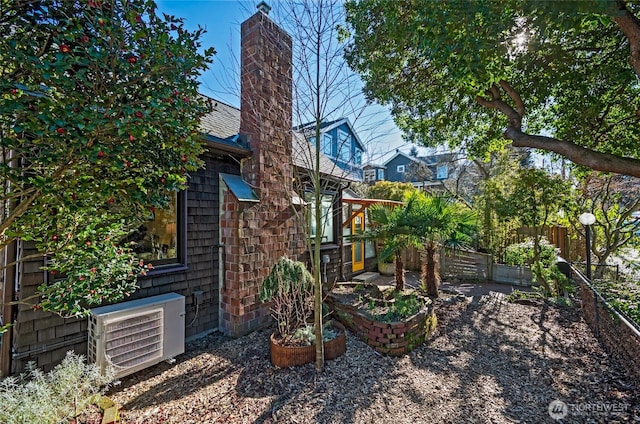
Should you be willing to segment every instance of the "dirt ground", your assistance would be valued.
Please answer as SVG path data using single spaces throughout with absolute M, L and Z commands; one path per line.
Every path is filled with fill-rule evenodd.
M 440 326 L 427 342 L 404 357 L 392 358 L 379 355 L 349 332 L 346 355 L 327 362 L 325 372 L 317 373 L 312 364 L 292 369 L 277 369 L 269 363 L 269 330 L 258 331 L 239 339 L 232 339 L 216 334 L 191 342 L 173 366 L 163 363 L 126 378 L 109 394 L 123 409 L 121 415 L 126 423 L 342 423 L 536 423 L 555 422 L 551 415 L 564 417 L 561 422 L 640 422 L 640 386 L 625 375 L 621 367 L 605 354 L 580 315 L 579 308 L 557 308 L 546 305 L 532 306 L 505 303 L 503 294 L 493 293 L 456 302 L 441 301 L 435 306 Z

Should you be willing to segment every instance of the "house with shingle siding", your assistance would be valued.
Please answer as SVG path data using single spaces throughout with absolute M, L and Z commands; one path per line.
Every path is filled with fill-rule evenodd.
M 153 270 L 138 279 L 139 288 L 127 301 L 176 292 L 185 297 L 185 337 L 192 338 L 217 330 L 231 336 L 240 336 L 263 326 L 270 321 L 268 309 L 258 298 L 258 287 L 278 258 L 284 255 L 308 262 L 306 235 L 301 223 L 296 218 L 297 208 L 308 207 L 304 186 L 292 187 L 295 176 L 300 182 L 313 166 L 314 151 L 302 133 L 292 131 L 292 41 L 290 36 L 269 19 L 261 10 L 242 23 L 241 86 L 241 101 L 239 109 L 209 98 L 212 109 L 201 121 L 202 140 L 205 150 L 201 157 L 205 166 L 190 176 L 188 189 L 176 194 L 167 210 L 154 212 L 135 234 L 138 255 L 154 265 Z M 65 318 L 21 305 L 12 308 L 10 316 L 2 318 L 13 323 L 10 333 L 3 335 L 0 362 L 6 373 L 20 373 L 31 360 L 46 371 L 62 360 L 68 350 L 87 353 L 87 319 Z M 360 179 L 358 173 L 347 167 L 340 167 L 329 157 L 321 155 L 320 172 L 334 192 L 328 205 L 331 236 L 322 247 L 322 253 L 330 258 L 326 273 L 328 282 L 353 276 L 351 244 L 343 242 L 344 227 L 351 225 L 350 209 L 343 207 L 342 191 L 349 183 Z M 51 277 L 42 269 L 45 259 L 28 243 L 19 241 L 13 254 L 25 259 L 13 271 L 16 278 L 0 280 L 5 290 L 10 284 L 16 300 L 26 299 L 36 292 L 36 288 Z M 269 104 L 254 100 L 270 98 Z M 194 293 L 201 299 L 196 306 Z

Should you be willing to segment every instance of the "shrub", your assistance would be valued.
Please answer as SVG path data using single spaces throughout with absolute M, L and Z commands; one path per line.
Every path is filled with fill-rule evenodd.
M 51 371 L 47 373 L 42 372 L 31 362 L 27 367 L 27 372 L 17 377 L 11 376 L 6 378 L 0 382 L 0 422 L 4 424 L 29 424 L 34 423 L 45 424 L 49 423 L 54 424 L 67 422 L 72 418 L 80 414 L 103 390 L 113 379 L 113 373 L 110 369 L 103 376 L 97 366 L 85 363 L 85 358 L 70 351 L 62 362 Z
M 524 266 L 531 266 L 534 261 L 534 241 L 530 238 L 521 243 L 511 245 L 506 248 L 505 255 L 505 264 L 509 265 Z M 555 263 L 556 253 L 556 248 L 545 239 L 542 239 L 540 245 L 540 255 L 539 260 L 546 266 L 550 266 Z
M 264 302 L 268 301 L 272 302 L 270 309 L 272 316 L 276 320 L 278 332 L 285 341 L 292 338 L 296 330 L 303 327 L 312 314 L 313 308 L 313 278 L 303 263 L 292 260 L 286 257 L 281 257 L 277 263 L 273 266 L 269 274 L 264 280 L 260 288 L 260 299 Z
M 592 282 L 597 289 L 608 302 L 616 309 L 624 314 L 640 326 L 640 306 L 638 302 L 640 298 L 640 284 L 628 281 L 619 281 L 597 280 Z
M 391 322 L 400 321 L 412 316 L 419 312 L 424 306 L 424 301 L 420 300 L 415 294 L 406 295 L 398 292 L 394 292 L 394 301 L 389 303 L 389 308 L 387 313 L 377 316 L 376 318 L 384 322 Z

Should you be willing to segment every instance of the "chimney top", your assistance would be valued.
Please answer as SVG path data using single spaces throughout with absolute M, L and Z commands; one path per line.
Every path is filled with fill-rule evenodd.
M 257 9 L 261 12 L 266 15 L 268 15 L 271 9 L 271 8 L 265 1 L 261 1 L 257 6 Z

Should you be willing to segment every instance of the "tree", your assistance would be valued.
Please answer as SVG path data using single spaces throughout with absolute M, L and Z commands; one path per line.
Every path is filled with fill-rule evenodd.
M 294 208 L 298 222 L 305 233 L 314 284 L 314 316 L 316 359 L 315 366 L 317 371 L 324 371 L 323 310 L 322 247 L 325 224 L 342 217 L 342 211 L 336 208 L 343 184 L 335 175 L 348 175 L 321 153 L 321 141 L 323 124 L 350 115 L 360 116 L 367 105 L 357 88 L 357 76 L 350 72 L 344 60 L 344 45 L 338 42 L 340 24 L 344 23 L 344 10 L 339 0 L 315 0 L 301 2 L 291 1 L 277 3 L 274 10 L 281 25 L 293 38 L 293 121 L 299 132 L 292 137 L 304 137 L 301 150 L 292 153 L 303 157 L 304 167 L 294 168 L 294 190 L 305 197 L 306 207 Z M 347 147 L 348 140 L 342 140 L 338 146 L 338 152 Z M 274 157 L 269 160 L 280 161 L 282 157 Z M 268 103 L 272 99 L 260 99 Z
M 391 200 L 398 201 L 403 201 L 407 194 L 417 190 L 411 183 L 407 183 L 386 181 L 379 181 L 369 188 L 368 195 L 370 198 Z
M 51 258 L 47 267 L 52 276 L 63 275 L 64 279 L 41 285 L 36 299 L 21 299 L 37 303 L 33 306 L 67 315 L 86 314 L 88 306 L 107 300 L 117 301 L 135 289 L 135 276 L 153 265 L 141 263 L 123 239 L 129 230 L 138 226 L 152 210 L 166 205 L 171 193 L 186 188 L 189 173 L 200 166 L 199 119 L 209 106 L 198 94 L 197 78 L 211 60 L 213 48 L 199 52 L 202 29 L 191 32 L 185 30 L 180 19 L 171 16 L 157 17 L 154 2 L 147 0 L 98 0 L 83 2 L 71 0 L 0 0 L 0 59 L 4 64 L 0 71 L 0 135 L 2 142 L 0 164 L 2 219 L 0 226 L 0 247 L 5 248 L 18 239 L 34 242 L 39 251 Z
M 397 206 L 391 206 L 379 204 L 374 205 L 369 208 L 371 224 L 362 235 L 352 236 L 357 240 L 372 240 L 379 244 L 378 261 L 385 261 L 393 257 L 395 265 L 395 291 L 404 291 L 405 280 L 404 275 L 404 265 L 402 259 L 402 251 L 409 247 L 420 247 L 420 238 L 415 229 L 415 220 L 412 216 L 416 209 L 417 204 L 416 197 L 417 191 L 406 197 L 405 203 Z
M 429 146 L 448 144 L 451 148 L 466 142 L 470 155 L 481 157 L 509 142 L 514 146 L 540 149 L 561 155 L 575 163 L 595 170 L 640 176 L 639 124 L 640 90 L 637 80 L 640 75 L 640 8 L 636 2 L 624 1 L 537 2 L 514 0 L 499 2 L 472 2 L 457 0 L 442 2 L 390 2 L 382 0 L 353 0 L 346 3 L 348 25 L 352 36 L 347 55 L 349 65 L 363 76 L 367 96 L 391 106 L 396 123 L 411 138 Z
M 540 262 L 541 242 L 541 229 L 557 218 L 558 213 L 568 202 L 572 188 L 569 182 L 563 180 L 557 175 L 551 175 L 540 169 L 519 169 L 517 173 L 511 190 L 499 198 L 497 208 L 502 216 L 517 220 L 522 225 L 528 226 L 534 230 L 533 241 L 533 272 L 547 293 L 553 293 L 552 289 Z
M 476 184 L 478 191 L 473 200 L 473 206 L 478 216 L 479 229 L 478 236 L 481 249 L 501 258 L 504 256 L 504 250 L 513 230 L 519 225 L 516 219 L 509 216 L 504 216 L 500 208 L 500 200 L 506 197 L 513 190 L 513 184 L 516 179 L 518 169 L 517 165 L 510 156 L 508 150 L 491 154 L 490 159 L 485 163 L 475 158 L 474 163 L 481 176 Z
M 577 216 L 586 211 L 591 212 L 596 217 L 596 221 L 591 227 L 592 235 L 591 252 L 597 259 L 596 276 L 600 276 L 609 258 L 622 248 L 638 241 L 637 233 L 640 228 L 640 221 L 634 218 L 633 213 L 640 210 L 640 195 L 637 179 L 631 177 L 616 175 L 605 175 L 594 173 L 589 173 L 585 175 L 578 175 L 579 186 L 565 212 L 565 220 L 567 224 L 573 226 L 575 230 L 583 235 L 584 228 L 577 220 Z
M 424 260 L 422 266 L 422 280 L 426 286 L 428 296 L 438 297 L 438 288 L 441 279 L 437 268 L 438 258 L 438 251 L 441 246 L 447 246 L 457 248 L 471 244 L 472 236 L 476 229 L 476 218 L 474 213 L 467 207 L 459 203 L 454 202 L 451 198 L 437 195 L 430 195 L 419 192 L 415 194 L 415 210 L 411 216 L 416 233 L 420 238 L 422 248 L 424 252 Z

